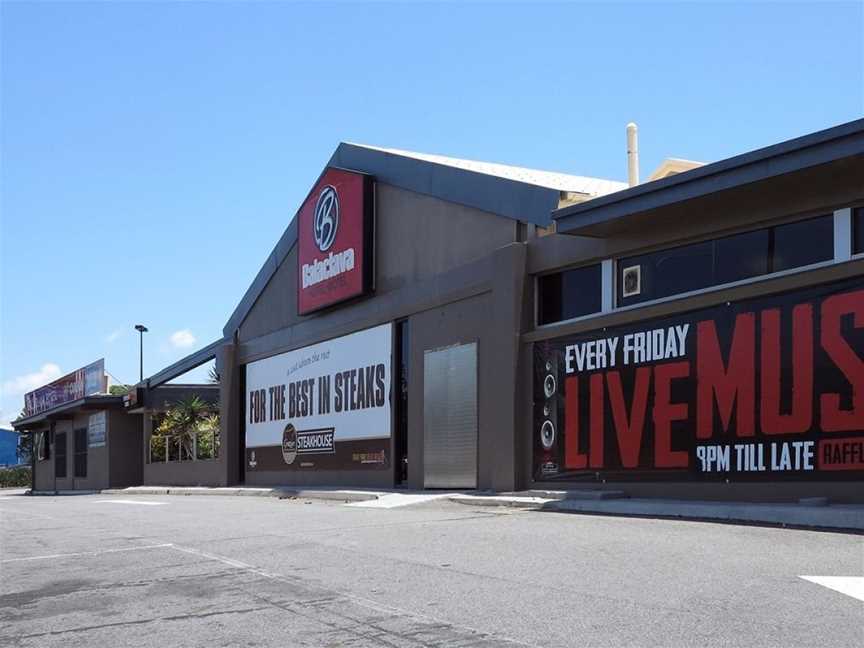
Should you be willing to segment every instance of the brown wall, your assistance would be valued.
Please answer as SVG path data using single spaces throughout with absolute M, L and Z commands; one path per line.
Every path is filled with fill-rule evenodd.
M 109 440 L 110 420 L 106 420 L 106 446 L 88 448 L 87 465 L 87 478 L 74 478 L 74 430 L 88 427 L 90 414 L 96 412 L 86 411 L 74 415 L 72 419 L 56 421 L 54 437 L 55 441 L 50 460 L 52 480 L 49 490 L 60 490 L 98 490 L 110 488 L 109 463 Z M 56 443 L 57 433 L 66 431 L 67 451 L 67 478 L 53 480 L 54 460 L 56 453 Z
M 224 476 L 225 470 L 223 460 L 207 460 L 205 461 L 192 461 L 144 464 L 143 476 L 143 484 L 150 486 L 226 486 Z

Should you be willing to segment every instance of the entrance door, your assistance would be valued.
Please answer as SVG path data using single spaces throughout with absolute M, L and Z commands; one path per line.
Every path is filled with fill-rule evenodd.
M 424 355 L 424 488 L 477 488 L 477 343 L 470 343 L 436 350 L 426 351 Z

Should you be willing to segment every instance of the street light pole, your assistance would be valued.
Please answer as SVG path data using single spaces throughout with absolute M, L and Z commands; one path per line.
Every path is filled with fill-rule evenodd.
M 143 334 L 148 331 L 147 327 L 141 324 L 136 324 L 134 329 L 139 332 L 139 383 L 143 383 Z

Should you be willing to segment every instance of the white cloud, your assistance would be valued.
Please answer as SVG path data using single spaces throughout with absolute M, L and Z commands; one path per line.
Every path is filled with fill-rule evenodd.
M 5 381 L 0 386 L 0 394 L 7 396 L 19 395 L 42 386 L 60 377 L 62 373 L 58 365 L 54 363 L 44 363 L 38 371 L 21 375 Z
M 172 346 L 179 349 L 191 347 L 196 343 L 196 339 L 189 329 L 183 329 L 175 332 L 170 336 L 170 341 Z
M 116 329 L 106 336 L 105 341 L 110 344 L 114 342 L 122 336 L 123 332 L 121 329 Z
M 12 429 L 11 421 L 18 417 L 16 416 L 10 416 L 10 414 L 3 410 L 0 410 L 0 428 L 7 429 Z

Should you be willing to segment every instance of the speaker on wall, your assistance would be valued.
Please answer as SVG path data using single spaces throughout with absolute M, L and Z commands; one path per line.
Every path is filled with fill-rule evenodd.
M 553 351 L 546 361 L 543 368 L 542 401 L 539 405 L 541 410 L 535 420 L 539 421 L 539 427 L 537 431 L 543 459 L 541 466 L 542 474 L 555 475 L 559 470 L 559 455 L 557 427 L 558 422 L 559 381 L 557 356 Z

